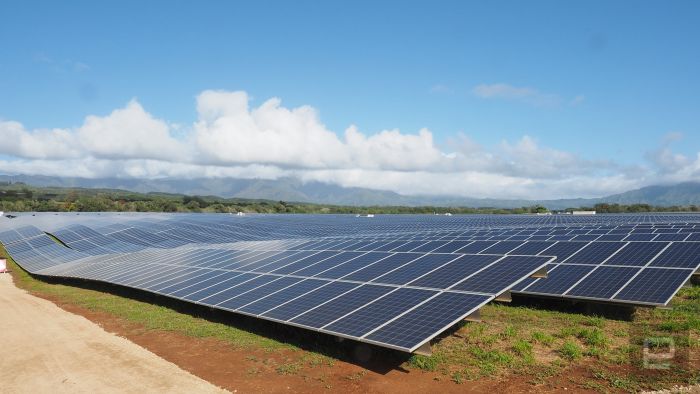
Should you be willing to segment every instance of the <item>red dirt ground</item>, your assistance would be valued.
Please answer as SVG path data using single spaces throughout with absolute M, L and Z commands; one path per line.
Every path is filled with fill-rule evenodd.
M 287 374 L 278 372 L 299 359 L 298 351 L 287 349 L 272 351 L 236 348 L 222 341 L 209 338 L 194 338 L 172 332 L 151 330 L 106 313 L 93 311 L 59 300 L 36 294 L 50 300 L 65 310 L 83 316 L 101 326 L 107 331 L 126 338 L 199 377 L 232 392 L 243 393 L 259 393 L 296 392 L 314 393 L 343 392 L 372 393 L 462 393 L 466 392 L 485 393 L 503 392 L 523 393 L 588 392 L 575 384 L 590 379 L 590 373 L 584 366 L 567 370 L 566 374 L 550 378 L 546 383 L 537 385 L 528 382 L 532 377 L 515 376 L 505 380 L 481 379 L 457 384 L 448 377 L 439 373 L 393 367 L 386 373 L 379 373 L 348 362 L 336 360 L 330 365 L 323 363 L 313 366 L 305 364 L 299 369 Z

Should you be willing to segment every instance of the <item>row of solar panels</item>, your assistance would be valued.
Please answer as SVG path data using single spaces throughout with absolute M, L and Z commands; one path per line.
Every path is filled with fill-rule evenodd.
M 245 251 L 183 247 L 168 250 L 152 249 L 125 254 L 88 256 L 56 244 L 46 236 L 40 235 L 6 244 L 8 252 L 27 270 L 44 275 L 82 278 L 112 283 L 152 292 L 187 301 L 406 351 L 414 351 L 444 330 L 526 278 L 540 271 L 553 257 L 361 252 L 267 251 Z
M 677 215 L 678 222 L 666 222 L 632 223 L 630 215 L 612 216 L 580 225 L 552 226 L 552 222 L 509 217 L 503 219 L 449 220 L 426 217 L 384 217 L 375 224 L 370 220 L 332 216 L 261 216 L 240 218 L 223 215 L 178 216 L 103 223 L 93 228 L 76 223 L 51 232 L 70 248 L 58 245 L 37 228 L 26 227 L 0 232 L 0 240 L 23 268 L 35 273 L 97 280 L 128 286 L 193 302 L 412 352 L 455 322 L 509 289 L 526 294 L 664 306 L 698 268 L 698 242 L 691 241 L 700 230 L 696 215 Z M 499 223 L 499 228 L 468 228 L 463 223 Z M 552 271 L 547 279 L 530 277 L 544 268 Z M 528 227 L 507 227 L 513 223 L 527 223 Z
M 373 234 L 390 234 L 436 231 L 472 232 L 487 228 L 509 228 L 519 229 L 552 228 L 558 226 L 586 226 L 590 228 L 597 226 L 643 226 L 648 224 L 663 223 L 698 224 L 700 216 L 695 214 L 621 215 L 607 215 L 580 217 L 568 215 L 540 216 L 516 215 L 471 215 L 450 217 L 426 215 L 380 215 L 374 218 L 358 218 L 348 215 L 258 215 L 238 217 L 227 215 L 191 215 L 185 214 L 163 215 L 147 215 L 142 218 L 138 215 L 81 215 L 61 214 L 40 215 L 27 217 L 21 215 L 12 223 L 35 224 L 50 232 L 71 223 L 86 224 L 104 234 L 132 228 L 144 229 L 152 233 L 175 229 L 190 233 L 206 232 L 213 237 L 224 237 L 226 242 L 237 240 L 258 240 L 325 237 L 330 236 L 359 236 Z
M 589 242 L 569 241 L 494 241 L 476 240 L 427 241 L 419 234 L 414 234 L 407 240 L 386 241 L 392 236 L 377 237 L 366 239 L 346 238 L 330 240 L 258 242 L 239 244 L 246 248 L 264 248 L 281 250 L 354 251 L 440 253 L 464 253 L 557 256 L 556 264 L 549 267 L 555 272 L 549 280 L 529 281 L 524 282 L 514 290 L 522 293 L 654 305 L 666 305 L 677 291 L 700 266 L 700 244 L 696 242 L 638 242 L 593 241 Z M 74 226 L 56 233 L 70 246 L 85 253 L 95 255 L 118 252 L 123 253 L 140 250 L 149 244 L 159 246 L 164 238 L 153 240 L 154 236 L 144 231 L 141 238 L 134 243 L 124 237 L 116 241 L 84 226 Z M 627 239 L 630 231 L 636 230 L 640 226 L 627 226 L 623 228 L 616 227 L 612 230 L 619 239 Z M 654 231 L 677 227 L 688 227 L 688 225 L 665 224 L 661 225 L 649 225 Z M 38 229 L 32 230 L 24 229 L 23 234 L 28 235 L 41 233 Z M 587 265 L 591 267 L 559 267 L 559 264 Z M 183 243 L 174 242 L 166 246 L 173 247 Z M 508 233 L 521 232 L 525 230 L 507 230 Z M 385 241 L 375 241 L 383 237 Z

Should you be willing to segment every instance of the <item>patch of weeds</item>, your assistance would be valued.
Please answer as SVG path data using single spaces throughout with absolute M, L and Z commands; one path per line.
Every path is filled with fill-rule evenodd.
M 640 389 L 639 384 L 633 380 L 627 377 L 618 376 L 618 375 L 600 370 L 596 370 L 598 371 L 594 371 L 593 376 L 597 379 L 603 380 L 607 382 L 609 386 L 615 388 L 624 390 L 632 392 L 636 392 Z
M 566 341 L 558 350 L 559 354 L 564 358 L 571 361 L 578 359 L 582 356 L 582 351 L 580 347 L 575 343 L 571 341 Z
M 430 356 L 426 356 L 414 354 L 409 358 L 408 363 L 411 367 L 423 370 L 430 371 L 435 371 L 438 367 L 441 360 L 436 355 Z
M 620 328 L 613 330 L 612 334 L 616 337 L 623 338 L 623 337 L 627 337 L 629 334 L 629 332 L 625 329 Z
M 453 374 L 452 372 L 451 379 L 452 381 L 457 384 L 462 384 L 466 380 L 464 376 L 463 376 L 461 372 L 454 372 Z
M 575 336 L 577 333 L 577 329 L 573 327 L 563 327 L 555 334 L 554 334 L 556 337 L 564 339 L 570 337 Z
M 598 392 L 605 392 L 609 391 L 606 386 L 596 381 L 591 380 L 587 380 L 582 386 L 586 389 L 591 390 Z
M 534 331 L 531 335 L 533 341 L 539 343 L 548 347 L 550 347 L 554 341 L 554 337 L 552 335 L 545 333 L 541 331 Z
M 478 347 L 470 347 L 470 352 L 480 361 L 496 364 L 504 365 L 508 365 L 513 362 L 513 358 L 510 354 L 503 352 L 499 350 L 485 350 Z
M 596 327 L 599 328 L 603 328 L 605 324 L 605 319 L 595 316 L 584 316 L 582 320 L 581 319 L 581 324 L 588 326 Z
M 516 336 L 517 334 L 517 329 L 512 325 L 508 325 L 500 335 L 502 339 L 512 338 Z
M 363 370 L 364 371 L 360 371 L 347 376 L 346 377 L 347 380 L 354 381 L 358 381 L 362 378 L 367 374 L 367 371 Z
M 279 365 L 276 369 L 276 373 L 283 375 L 294 375 L 298 373 L 302 368 L 301 364 L 297 362 L 293 362 L 291 363 L 287 363 Z
M 583 353 L 585 356 L 598 358 L 602 356 L 604 351 L 600 348 L 595 346 L 590 346 L 592 347 L 587 348 Z
M 607 345 L 607 340 L 602 330 L 596 328 L 594 329 L 582 329 L 577 333 L 577 337 L 583 341 L 587 346 L 604 347 Z
M 523 358 L 532 360 L 533 354 L 533 348 L 532 344 L 523 339 L 519 339 L 513 344 L 512 349 L 517 355 Z
M 654 348 L 667 347 L 671 346 L 674 342 L 672 338 L 666 337 L 650 337 L 652 338 L 647 338 L 647 340 L 646 341 L 649 347 Z
M 543 384 L 547 382 L 547 380 L 554 376 L 558 374 L 561 368 L 557 364 L 552 363 L 552 365 L 546 365 L 536 366 L 533 370 L 532 374 L 534 378 L 528 383 L 535 385 Z
M 310 353 L 302 356 L 302 361 L 307 363 L 310 367 L 317 367 L 322 365 L 333 366 L 335 361 L 330 357 L 317 353 Z

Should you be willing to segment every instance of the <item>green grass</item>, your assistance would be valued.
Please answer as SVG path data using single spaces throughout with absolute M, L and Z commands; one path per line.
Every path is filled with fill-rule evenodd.
M 566 359 L 572 361 L 578 359 L 582 357 L 582 351 L 579 345 L 571 341 L 566 341 L 558 350 L 561 356 Z

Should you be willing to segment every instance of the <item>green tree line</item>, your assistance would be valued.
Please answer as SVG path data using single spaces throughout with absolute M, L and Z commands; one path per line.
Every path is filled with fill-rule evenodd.
M 399 206 L 350 206 L 262 200 L 236 199 L 226 199 L 208 196 L 193 196 L 157 193 L 138 193 L 119 190 L 51 188 L 38 188 L 20 184 L 0 185 L 0 211 L 11 212 L 173 212 L 252 213 L 326 213 L 351 214 L 527 214 L 548 212 L 546 208 L 539 205 L 516 208 L 469 207 Z M 570 208 L 566 210 L 593 209 L 601 213 L 676 212 L 699 212 L 700 208 L 696 206 L 681 206 L 661 207 L 644 204 L 623 205 L 619 204 L 598 204 L 593 207 Z

